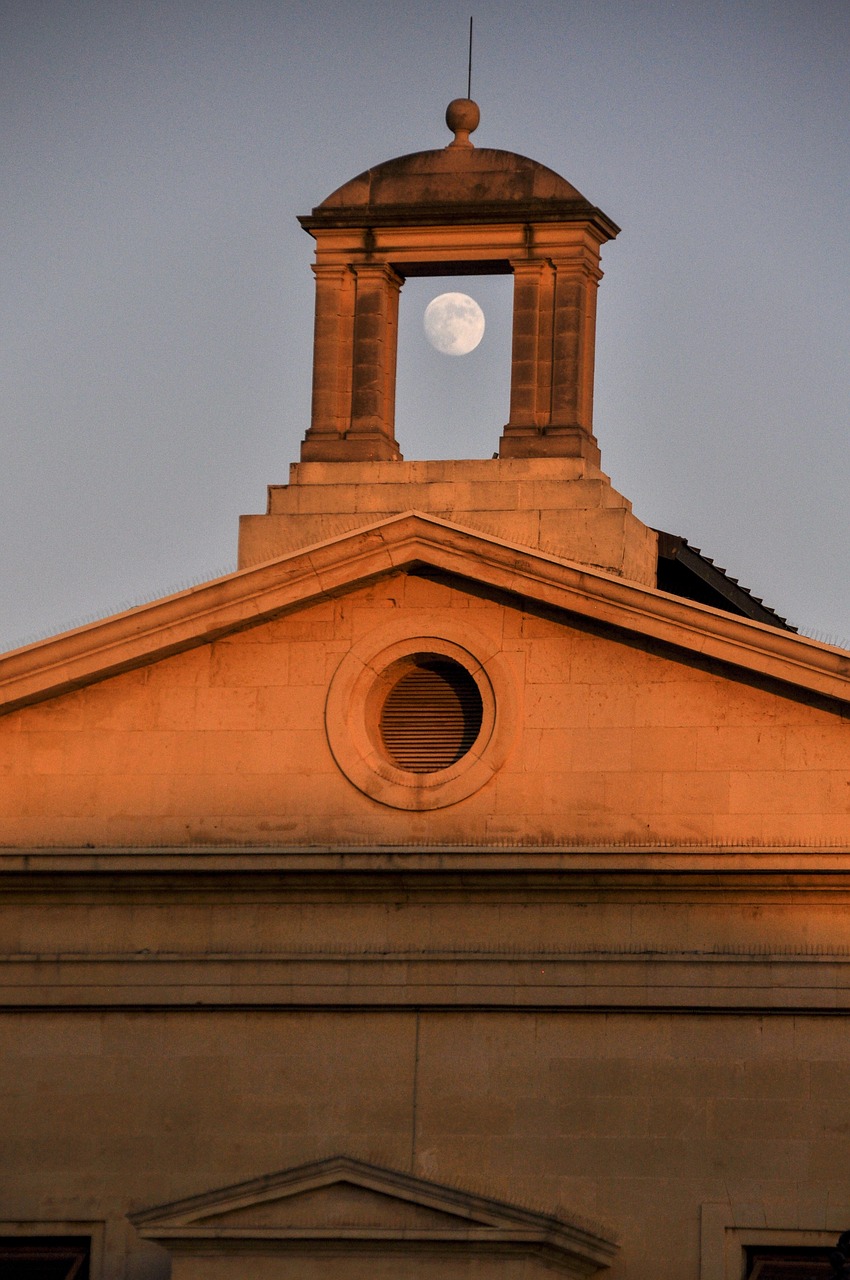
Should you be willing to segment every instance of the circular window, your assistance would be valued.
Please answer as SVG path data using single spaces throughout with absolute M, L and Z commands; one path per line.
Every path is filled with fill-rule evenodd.
M 517 688 L 512 671 L 497 642 L 465 624 L 447 626 L 450 637 L 412 634 L 415 621 L 399 619 L 363 637 L 342 660 L 329 686 L 325 717 L 328 740 L 336 762 L 348 779 L 366 795 L 393 808 L 426 810 L 450 805 L 472 794 L 489 781 L 506 760 L 519 723 Z
M 380 708 L 379 723 L 380 740 L 390 760 L 401 769 L 415 773 L 430 774 L 449 767 L 466 755 L 477 739 L 482 726 L 483 706 L 478 686 L 469 671 L 457 662 L 434 654 L 418 653 L 395 662 L 383 678 L 389 686 Z

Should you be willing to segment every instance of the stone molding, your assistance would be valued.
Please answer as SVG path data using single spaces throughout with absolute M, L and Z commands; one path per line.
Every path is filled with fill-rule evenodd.
M 846 1017 L 850 1009 L 850 957 L 827 955 L 715 955 L 618 953 L 581 955 L 463 953 L 455 951 L 432 955 L 402 951 L 370 956 L 361 952 L 209 955 L 155 953 L 0 956 L 0 1009 L 54 1010 L 58 1009 L 231 1010 L 463 1010 L 656 1014 L 724 1014 L 795 1015 L 808 1013 Z
M 507 542 L 655 588 L 658 569 L 658 535 L 635 516 L 629 503 L 602 472 L 580 458 L 498 458 L 485 460 L 301 463 L 291 465 L 288 484 L 269 486 L 266 513 L 240 516 L 238 569 L 268 561 L 411 510 Z
M 610 1265 L 617 1253 L 617 1242 L 603 1227 L 579 1219 L 550 1215 L 426 1180 L 347 1156 L 338 1156 L 135 1214 L 129 1218 L 143 1239 L 154 1241 L 175 1253 L 224 1253 L 246 1255 L 269 1248 L 310 1252 L 334 1245 L 371 1253 L 402 1249 L 406 1255 L 451 1248 L 467 1253 L 510 1254 L 538 1258 L 543 1269 L 550 1267 L 575 1278 L 595 1275 Z
M 434 517 L 409 512 L 271 562 L 258 565 L 0 656 L 0 713 L 55 696 L 219 638 L 375 578 L 424 566 L 463 578 L 472 577 L 481 586 L 520 595 L 534 604 L 566 610 L 593 622 L 651 641 L 670 645 L 683 654 L 724 663 L 758 679 L 781 682 L 789 691 L 850 702 L 850 655 L 831 646 L 741 618 L 554 557 L 464 529 Z

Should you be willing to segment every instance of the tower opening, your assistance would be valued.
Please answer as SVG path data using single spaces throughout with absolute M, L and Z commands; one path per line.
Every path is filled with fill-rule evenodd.
M 511 325 L 513 280 L 510 274 L 408 277 L 401 291 L 399 312 L 395 428 L 402 454 L 409 459 L 490 458 L 496 448 L 501 430 L 508 419 L 510 402 Z M 485 326 L 481 341 L 465 355 L 444 354 L 429 343 L 422 320 L 428 304 L 440 295 L 454 292 L 470 296 L 482 308 Z

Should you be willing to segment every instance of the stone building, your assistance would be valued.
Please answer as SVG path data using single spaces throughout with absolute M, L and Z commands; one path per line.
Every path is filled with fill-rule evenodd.
M 270 487 L 267 514 L 242 519 L 238 572 L 0 657 L 0 842 L 3 1002 L 0 1252 L 6 1277 L 90 1280 L 533 1280 L 556 1274 L 617 1280 L 763 1280 L 833 1274 L 825 1251 L 850 1223 L 850 971 L 850 727 L 850 655 L 800 637 L 687 543 L 644 526 L 602 471 L 592 420 L 594 324 L 601 247 L 618 228 L 559 175 L 519 155 L 471 146 L 478 108 L 463 100 L 449 108 L 450 146 L 383 163 L 342 186 L 301 221 L 317 245 L 313 416 L 288 484 Z M 397 305 L 407 277 L 512 273 L 514 294 L 510 416 L 492 460 L 405 462 L 397 451 L 393 418 Z

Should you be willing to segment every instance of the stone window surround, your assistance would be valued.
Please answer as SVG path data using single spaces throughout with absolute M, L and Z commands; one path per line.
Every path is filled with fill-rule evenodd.
M 513 744 L 519 722 L 519 696 L 517 682 L 508 661 L 491 639 L 465 622 L 440 624 L 439 630 L 431 633 L 419 618 L 394 620 L 369 632 L 344 656 L 330 682 L 324 722 L 333 757 L 349 781 L 367 796 L 392 808 L 420 811 L 441 808 L 460 801 L 483 787 L 503 765 Z M 475 681 L 482 698 L 482 725 L 477 741 L 465 755 L 448 768 L 428 775 L 408 772 L 393 766 L 382 749 L 376 732 L 374 694 L 382 673 L 402 658 L 427 651 L 461 664 Z
M 776 1207 L 759 1202 L 736 1205 L 728 1203 L 704 1203 L 701 1208 L 700 1255 L 700 1280 L 742 1280 L 746 1248 L 755 1246 L 820 1248 L 834 1246 L 840 1233 L 850 1227 L 850 1207 L 824 1202 L 820 1204 L 812 1203 L 794 1213 L 785 1212 L 786 1206 Z M 815 1221 L 822 1223 L 819 1227 L 812 1226 Z
M 87 1237 L 89 1241 L 89 1280 L 103 1280 L 105 1263 L 107 1224 L 102 1220 L 31 1220 L 15 1219 L 0 1222 L 0 1236 L 18 1240 L 23 1244 L 32 1239 L 56 1237 L 57 1242 L 70 1237 Z

